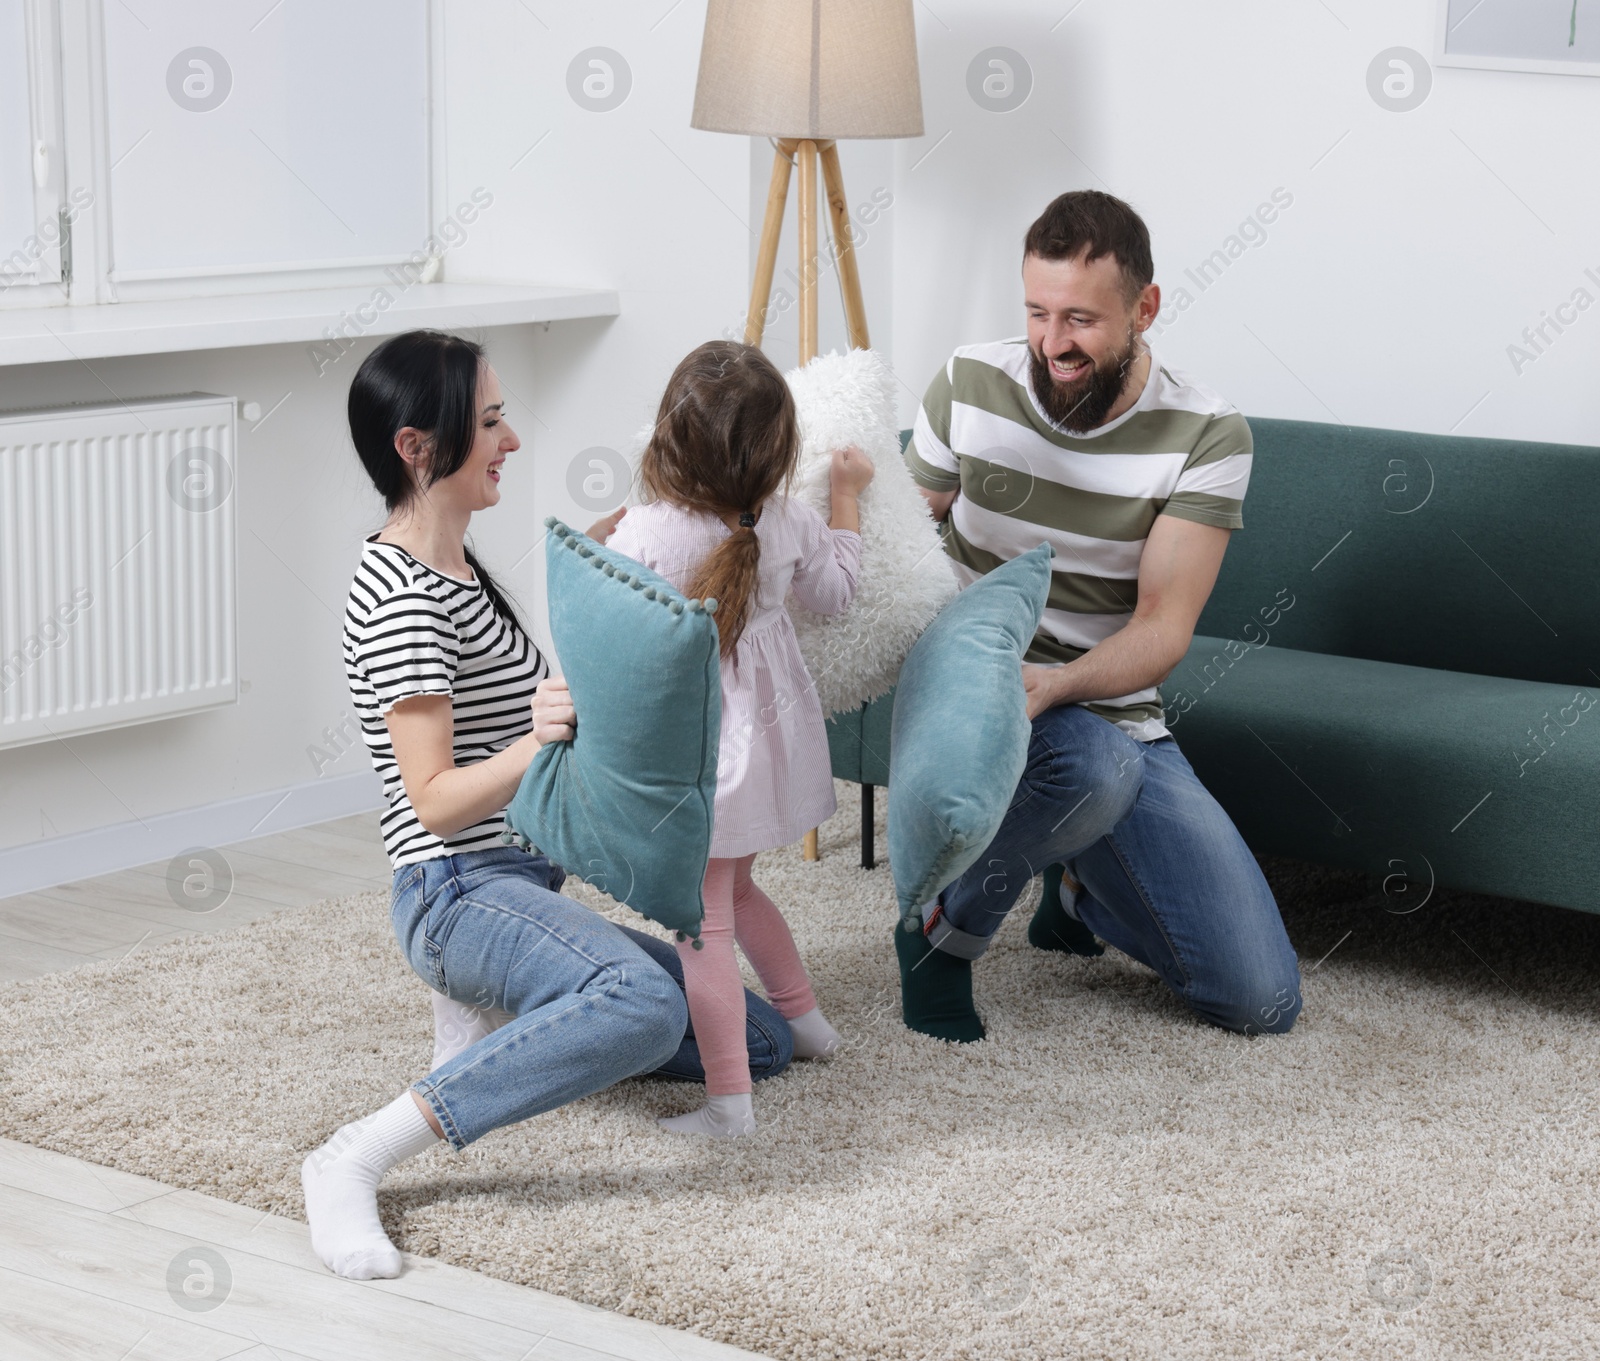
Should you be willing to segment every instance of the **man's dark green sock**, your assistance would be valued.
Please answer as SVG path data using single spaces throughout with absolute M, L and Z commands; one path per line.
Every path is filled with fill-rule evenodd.
M 1064 867 L 1059 863 L 1046 867 L 1043 894 L 1028 929 L 1028 939 L 1035 948 L 1059 951 L 1089 957 L 1103 955 L 1104 946 L 1085 925 L 1067 912 L 1062 899 Z
M 957 1042 L 973 1042 L 983 1039 L 986 1032 L 975 1010 L 972 995 L 972 962 L 932 948 L 920 928 L 902 923 L 895 928 L 895 943 L 901 976 L 903 1020 L 909 1028 L 934 1037 Z

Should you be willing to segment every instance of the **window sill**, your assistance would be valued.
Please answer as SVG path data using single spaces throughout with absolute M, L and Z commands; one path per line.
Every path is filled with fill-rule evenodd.
M 465 282 L 420 284 L 405 289 L 379 285 L 83 306 L 0 310 L 0 366 L 275 344 L 312 343 L 332 359 L 354 339 L 389 335 L 416 328 L 467 329 L 618 315 L 619 301 L 615 290 Z M 372 300 L 383 291 L 394 300 L 380 312 Z

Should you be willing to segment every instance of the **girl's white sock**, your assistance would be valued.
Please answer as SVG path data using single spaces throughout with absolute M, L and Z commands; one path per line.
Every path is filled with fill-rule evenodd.
M 480 1008 L 461 1003 L 430 989 L 434 1019 L 434 1048 L 430 1072 L 434 1071 L 467 1048 L 513 1019 L 512 1014 L 496 1007 Z
M 793 1037 L 794 1058 L 799 1059 L 830 1058 L 836 1054 L 842 1043 L 842 1038 L 821 1013 L 820 1008 L 815 1008 L 787 1022 Z
M 757 1127 L 753 1111 L 752 1096 L 748 1093 L 707 1097 L 706 1104 L 699 1110 L 675 1117 L 658 1119 L 658 1124 L 671 1131 L 720 1138 L 730 1138 L 753 1133 Z
M 382 1228 L 376 1205 L 376 1190 L 381 1177 L 394 1166 L 440 1142 L 409 1089 L 389 1105 L 359 1121 L 341 1127 L 325 1144 L 308 1155 L 302 1166 L 302 1181 L 312 1246 L 325 1265 L 342 1277 L 360 1280 L 399 1276 L 402 1259 Z

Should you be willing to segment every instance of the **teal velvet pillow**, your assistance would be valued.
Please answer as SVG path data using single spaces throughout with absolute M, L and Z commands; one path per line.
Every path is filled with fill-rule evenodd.
M 1044 543 L 982 576 L 949 602 L 921 636 L 903 663 L 895 689 L 891 726 L 888 826 L 889 854 L 902 921 L 921 925 L 920 909 L 975 862 L 994 837 L 1023 772 L 1031 733 L 1020 672 L 1021 660 L 1038 627 L 1050 588 L 1052 549 Z
M 712 617 L 716 601 L 689 601 L 661 576 L 550 517 L 546 547 L 548 607 L 552 640 L 578 716 L 573 741 L 547 744 L 535 755 L 506 813 L 510 830 L 570 872 L 659 924 L 697 938 L 703 916 L 702 882 L 709 854 L 716 784 L 721 700 L 718 633 Z

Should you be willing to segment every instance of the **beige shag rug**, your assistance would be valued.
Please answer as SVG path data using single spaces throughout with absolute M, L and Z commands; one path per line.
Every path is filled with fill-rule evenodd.
M 857 867 L 854 788 L 841 785 L 841 813 L 822 831 L 823 861 L 805 864 L 797 848 L 760 857 L 757 876 L 788 915 L 826 1011 L 850 1040 L 846 1054 L 757 1087 L 760 1134 L 744 1142 L 707 1144 L 658 1131 L 653 1117 L 690 1108 L 699 1089 L 642 1079 L 485 1139 L 461 1155 L 435 1150 L 388 1177 L 380 1205 L 402 1248 L 783 1358 L 1328 1358 L 1600 1355 L 1600 1013 L 1600 918 L 1441 892 L 1404 916 L 1363 877 L 1286 863 L 1267 864 L 1305 971 L 1305 1014 L 1290 1037 L 1246 1040 L 1195 1023 L 1147 970 L 1113 953 L 1093 962 L 1030 950 L 1018 911 L 976 975 L 989 1040 L 959 1048 L 908 1033 L 898 1019 L 889 870 Z M 428 999 L 391 940 L 381 896 L 329 901 L 233 931 L 0 989 L 8 1031 L 0 1064 L 0 1133 L 265 1210 L 301 1216 L 297 1164 L 332 1128 L 389 1100 L 427 1063 Z

